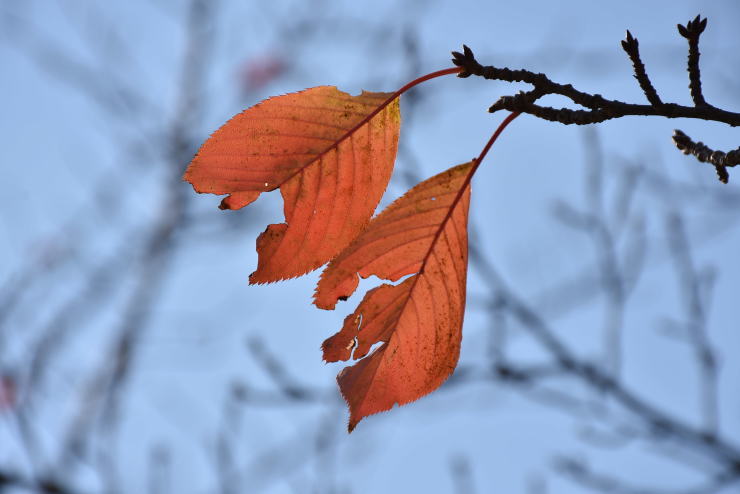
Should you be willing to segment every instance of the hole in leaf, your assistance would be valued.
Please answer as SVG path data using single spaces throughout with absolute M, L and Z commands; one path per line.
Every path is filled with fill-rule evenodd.
M 349 343 L 351 344 L 346 348 L 351 349 L 350 355 L 350 359 L 353 360 L 355 359 L 354 354 L 359 344 L 358 338 L 356 337 Z

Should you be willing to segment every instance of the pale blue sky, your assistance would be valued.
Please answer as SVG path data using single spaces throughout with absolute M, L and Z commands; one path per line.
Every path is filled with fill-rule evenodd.
M 72 261 L 28 289 L 8 325 L 0 368 L 15 366 L 37 327 L 83 283 L 79 272 L 108 260 L 129 230 L 155 216 L 162 194 L 163 155 L 155 149 L 174 113 L 183 44 L 184 1 L 97 2 L 35 0 L 18 7 L 2 7 L 5 35 L 0 35 L 0 96 L 2 103 L 0 162 L 0 286 L 45 250 L 73 248 Z M 221 0 L 205 93 L 207 105 L 196 126 L 200 141 L 234 113 L 268 96 L 328 83 L 350 92 L 396 89 L 411 76 L 398 51 L 404 26 L 418 42 L 421 74 L 449 66 L 449 51 L 468 44 L 481 62 L 546 72 L 552 79 L 612 98 L 638 103 L 644 101 L 619 42 L 628 28 L 639 41 L 644 62 L 663 99 L 688 104 L 685 43 L 674 27 L 700 13 L 710 19 L 701 46 L 705 96 L 718 105 L 737 110 L 740 5 L 737 1 L 573 2 L 522 1 L 246 2 Z M 256 265 L 254 239 L 267 223 L 283 221 L 279 195 L 266 193 L 251 210 L 224 214 L 214 196 L 190 194 L 195 226 L 177 255 L 141 344 L 138 364 L 130 379 L 116 452 L 128 492 L 144 492 L 151 447 L 163 443 L 172 448 L 172 488 L 179 493 L 215 493 L 212 442 L 230 384 L 242 381 L 264 390 L 273 385 L 245 347 L 246 338 L 258 337 L 302 383 L 332 392 L 341 365 L 324 365 L 318 348 L 360 300 L 363 290 L 330 313 L 309 305 L 317 275 L 282 283 L 250 288 L 246 279 Z M 469 460 L 475 492 L 522 493 L 544 481 L 548 493 L 586 492 L 553 472 L 553 456 L 567 454 L 590 459 L 595 467 L 645 485 L 684 487 L 699 478 L 691 468 L 665 459 L 640 442 L 610 451 L 592 447 L 582 438 L 596 420 L 564 414 L 508 386 L 484 382 L 439 391 L 409 406 L 365 420 L 350 437 L 344 433 L 347 411 L 331 404 L 246 407 L 237 437 L 244 492 L 291 493 L 336 486 L 338 492 L 455 492 L 449 462 L 462 454 Z M 471 218 L 480 233 L 479 245 L 518 295 L 537 308 L 579 354 L 600 360 L 604 306 L 603 297 L 572 310 L 548 303 L 547 291 L 594 265 L 594 249 L 588 238 L 553 219 L 552 206 L 557 199 L 584 207 L 584 129 L 539 121 L 525 115 L 513 123 L 492 150 L 474 183 Z M 630 299 L 624 323 L 624 380 L 640 394 L 690 423 L 699 423 L 697 370 L 687 345 L 658 330 L 667 318 L 681 318 L 684 307 L 665 248 L 664 203 L 648 189 L 639 192 L 634 207 L 641 212 L 649 242 L 643 275 Z M 503 116 L 485 112 L 497 97 L 525 87 L 449 76 L 418 88 L 423 98 L 402 129 L 401 140 L 414 152 L 422 179 L 476 155 Z M 721 353 L 721 427 L 727 437 L 740 444 L 740 370 L 737 301 L 739 231 L 730 210 L 712 216 L 699 198 L 683 209 L 697 267 L 717 267 L 713 301 L 708 314 L 711 341 Z M 738 197 L 740 177 L 732 173 L 729 186 L 717 183 L 713 170 L 679 154 L 669 139 L 674 127 L 725 151 L 738 146 L 738 130 L 701 122 L 627 118 L 597 126 L 604 153 L 607 197 L 612 200 L 621 168 L 637 165 L 710 190 L 723 187 Z M 73 410 L 83 377 L 102 360 L 126 294 L 136 280 L 124 272 L 113 291 L 111 307 L 84 324 L 72 350 L 56 363 L 44 390 L 44 399 L 59 404 L 40 418 L 43 443 L 53 451 L 58 431 Z M 132 117 L 100 108 L 94 97 L 39 66 L 36 40 L 15 15 L 19 15 L 53 47 L 144 96 L 146 110 Z M 487 293 L 479 273 L 470 272 L 461 366 L 482 366 L 491 321 L 473 302 Z M 238 88 L 240 66 L 272 54 L 285 59 L 289 70 L 267 87 L 245 96 Z M 524 361 L 541 360 L 541 349 L 515 327 L 511 344 L 512 357 Z M 316 32 L 289 31 L 295 40 L 284 44 L 291 18 L 354 20 L 345 24 L 327 22 Z M 0 465 L 18 461 L 17 442 L 10 426 L 0 424 Z M 332 453 L 318 456 L 313 450 L 322 426 L 337 440 Z M 397 173 L 382 204 L 399 196 L 408 186 Z M 96 487 L 95 475 L 83 469 L 76 474 L 84 486 Z M 552 383 L 578 396 L 589 396 L 574 383 Z M 110 195 L 95 195 L 101 181 L 109 185 Z M 239 215 L 230 229 L 222 219 L 225 214 Z M 49 52 L 43 66 L 53 67 L 56 54 Z M 401 158 L 397 172 L 412 164 Z M 261 475 L 272 468 L 287 474 Z

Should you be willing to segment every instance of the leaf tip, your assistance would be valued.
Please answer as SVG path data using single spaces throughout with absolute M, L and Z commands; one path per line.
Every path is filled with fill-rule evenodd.
M 350 419 L 348 423 L 348 434 L 351 434 L 354 430 L 359 422 L 359 420 L 356 420 Z
M 314 292 L 314 305 L 320 309 L 329 310 L 334 310 L 338 301 L 346 301 L 355 291 L 359 284 L 359 277 L 356 272 L 349 273 L 339 272 L 332 268 L 335 261 L 333 260 L 323 272 Z
M 224 210 L 238 210 L 250 204 L 256 200 L 262 192 L 260 191 L 242 191 L 238 192 L 234 192 L 230 194 L 222 200 L 219 206 L 219 209 Z

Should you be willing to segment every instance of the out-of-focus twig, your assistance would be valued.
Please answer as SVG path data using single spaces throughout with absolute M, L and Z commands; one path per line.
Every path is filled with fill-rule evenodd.
M 694 350 L 701 377 L 700 403 L 704 425 L 708 436 L 715 436 L 719 429 L 718 402 L 718 378 L 717 359 L 707 334 L 705 301 L 701 297 L 701 283 L 694 264 L 682 217 L 676 211 L 667 217 L 667 225 L 669 244 L 675 268 L 679 276 L 687 319 L 686 324 L 690 343 Z
M 518 297 L 514 293 L 476 244 L 470 244 L 470 259 L 491 287 L 491 294 L 500 300 L 504 300 L 508 313 L 520 323 L 523 329 L 533 336 L 552 357 L 557 365 L 567 373 L 593 389 L 608 396 L 642 423 L 648 432 L 658 438 L 673 440 L 693 449 L 701 451 L 714 460 L 725 469 L 740 471 L 740 448 L 725 438 L 707 433 L 703 428 L 698 428 L 677 418 L 639 396 L 625 384 L 617 380 L 599 366 L 577 356 L 537 313 Z
M 613 475 L 594 472 L 584 462 L 571 458 L 563 457 L 554 462 L 557 470 L 582 486 L 598 492 L 612 494 L 714 494 L 722 489 L 740 481 L 740 476 L 735 470 L 724 470 L 711 477 L 708 481 L 692 487 L 671 489 L 655 487 L 638 486 Z

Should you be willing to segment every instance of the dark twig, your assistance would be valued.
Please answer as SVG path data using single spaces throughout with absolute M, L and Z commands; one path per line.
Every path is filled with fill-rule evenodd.
M 575 89 L 572 85 L 555 83 L 542 73 L 536 73 L 526 70 L 514 70 L 492 66 L 482 66 L 475 58 L 471 49 L 464 45 L 462 53 L 453 51 L 453 63 L 463 69 L 457 76 L 464 78 L 474 75 L 487 79 L 511 82 L 524 82 L 534 85 L 534 90 L 527 92 L 522 92 L 513 96 L 503 96 L 489 108 L 490 113 L 502 110 L 527 113 L 543 119 L 562 123 L 567 125 L 574 124 L 580 125 L 596 123 L 626 116 L 661 116 L 667 118 L 689 118 L 720 122 L 733 126 L 740 126 L 740 114 L 705 105 L 700 107 L 689 107 L 673 103 L 665 103 L 659 106 L 632 104 L 614 100 L 609 100 L 598 94 L 590 94 Z M 538 105 L 534 102 L 541 97 L 550 94 L 560 95 L 589 110 L 558 109 Z
M 724 183 L 728 182 L 729 176 L 726 167 L 733 167 L 740 164 L 740 147 L 734 150 L 727 152 L 713 150 L 700 141 L 695 143 L 690 137 L 680 130 L 674 130 L 673 141 L 677 148 L 687 155 L 692 155 L 701 162 L 709 162 L 715 167 L 719 180 Z
M 678 31 L 681 35 L 688 40 L 689 48 L 687 68 L 689 75 L 689 87 L 691 96 L 693 101 L 696 106 L 709 106 L 703 97 L 700 78 L 699 59 L 700 55 L 698 45 L 700 36 L 706 27 L 707 23 L 707 19 L 703 19 L 698 15 L 684 26 L 680 24 L 677 25 Z
M 627 31 L 626 39 L 621 42 L 633 65 L 634 75 L 651 105 L 641 105 L 606 99 L 599 94 L 590 94 L 577 90 L 570 84 L 565 85 L 553 82 L 543 73 L 481 65 L 476 59 L 471 49 L 463 44 L 463 53 L 453 51 L 453 64 L 462 68 L 457 77 L 465 78 L 474 75 L 488 79 L 512 82 L 523 82 L 533 85 L 533 90 L 510 96 L 502 96 L 489 108 L 489 112 L 504 110 L 529 114 L 539 118 L 568 125 L 572 124 L 581 125 L 598 123 L 627 116 L 661 116 L 667 118 L 690 118 L 725 123 L 733 127 L 740 125 L 740 113 L 726 111 L 707 104 L 702 93 L 699 66 L 699 37 L 706 27 L 708 21 L 698 16 L 684 26 L 678 25 L 679 33 L 689 41 L 688 69 L 690 82 L 689 87 L 694 106 L 690 107 L 672 103 L 663 103 L 648 76 L 640 56 L 638 40 Z M 740 164 L 740 149 L 727 153 L 713 151 L 700 143 L 695 144 L 679 130 L 673 137 L 677 146 L 686 154 L 692 154 L 703 162 L 713 163 L 721 182 L 727 183 L 729 177 L 725 167 Z M 535 104 L 540 97 L 551 94 L 560 95 L 587 109 L 556 108 Z
M 634 75 L 650 104 L 654 106 L 660 106 L 663 104 L 648 76 L 646 70 L 639 53 L 639 44 L 637 39 L 632 36 L 629 30 L 626 31 L 626 39 L 621 42 L 622 47 L 629 57 L 633 65 Z

